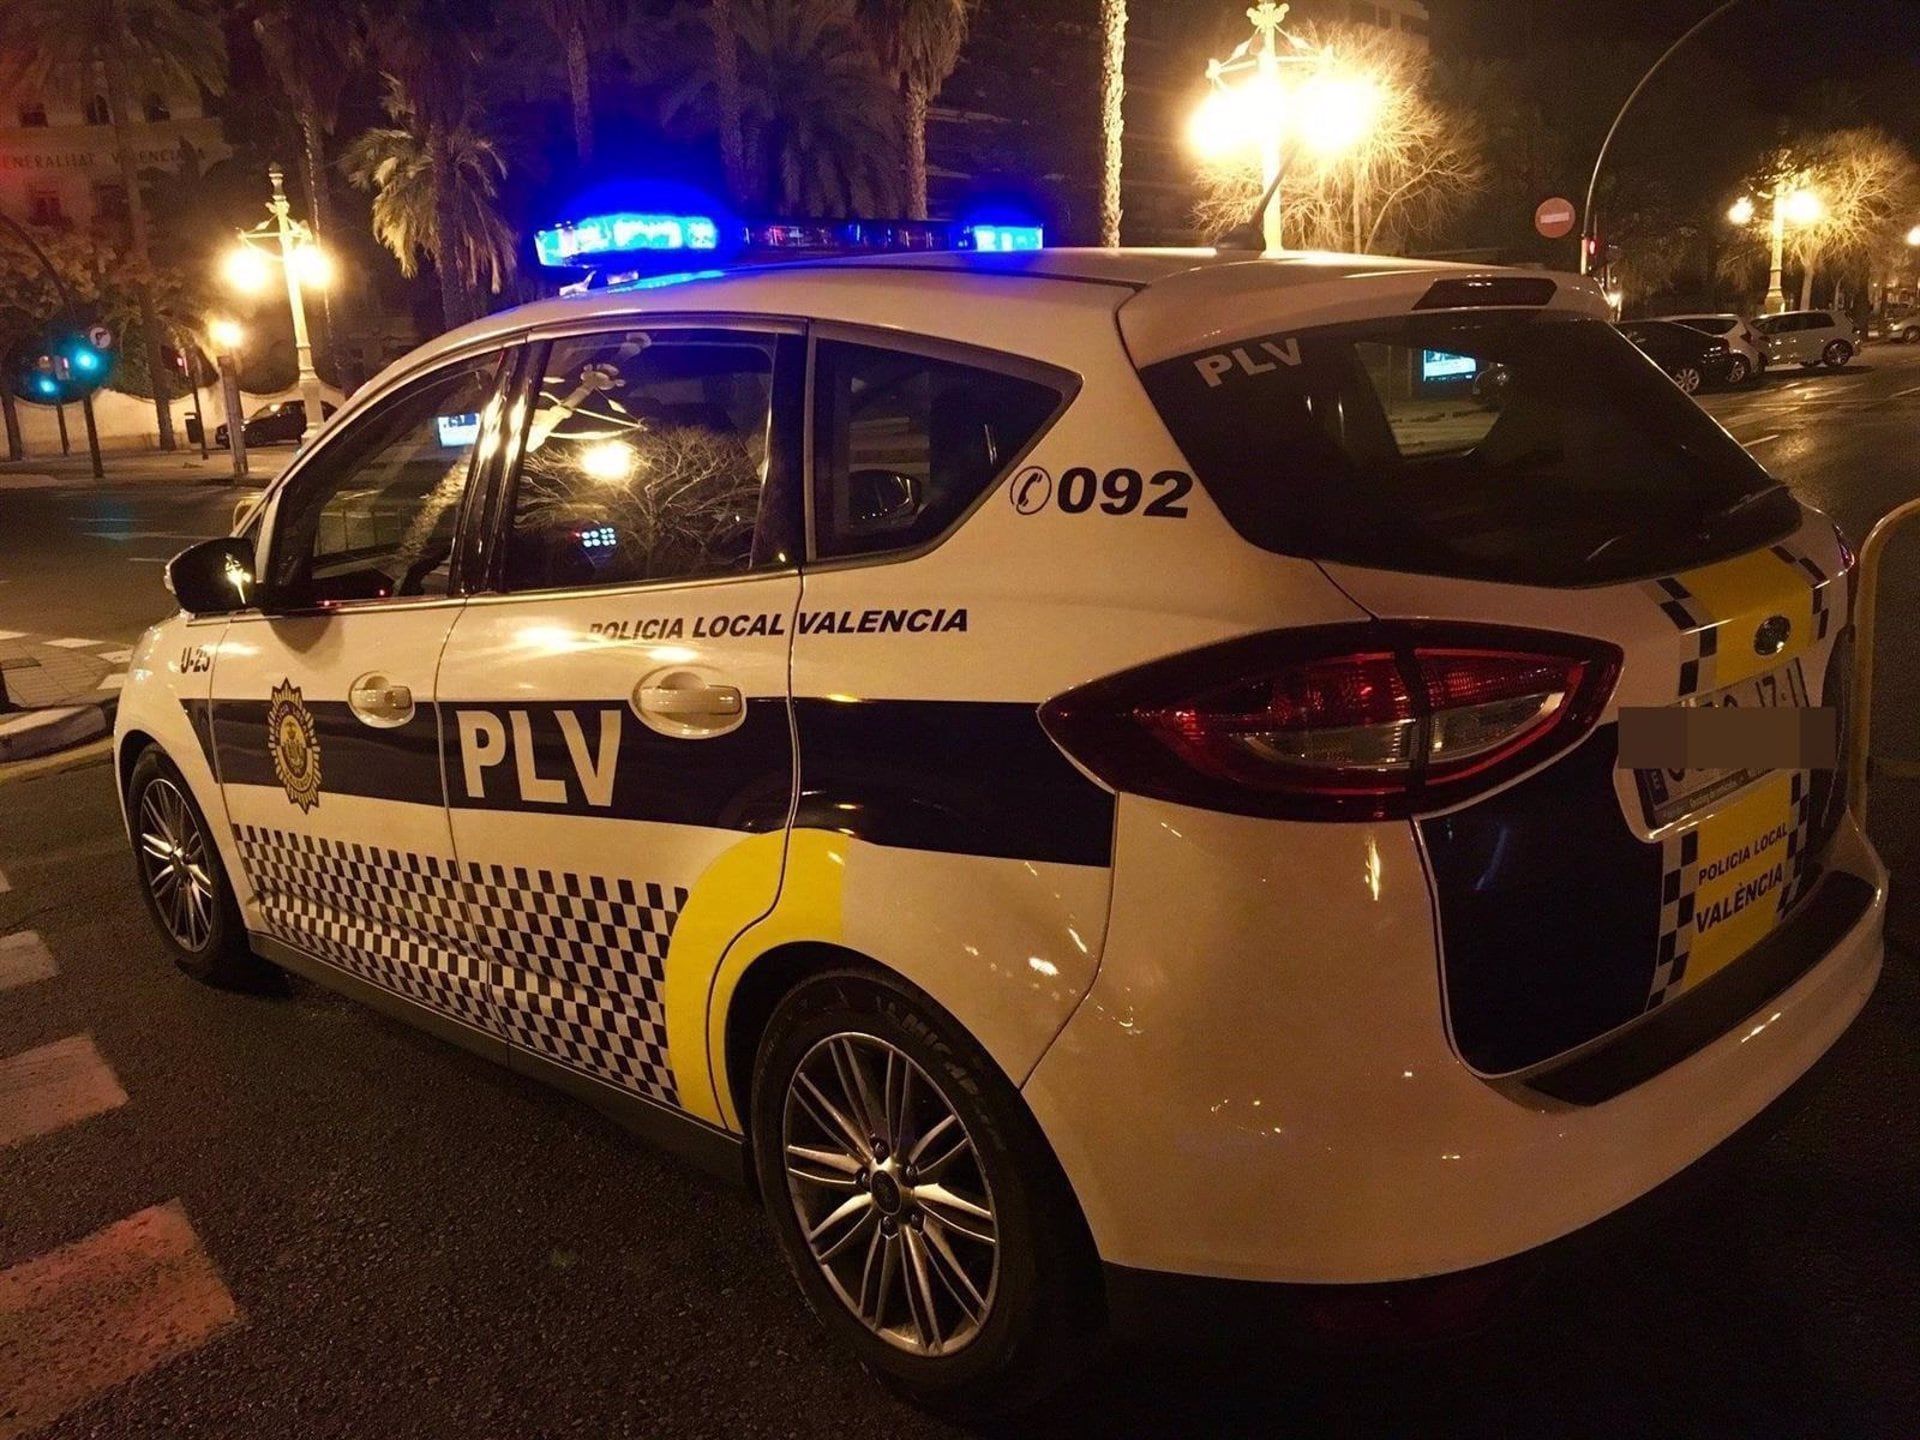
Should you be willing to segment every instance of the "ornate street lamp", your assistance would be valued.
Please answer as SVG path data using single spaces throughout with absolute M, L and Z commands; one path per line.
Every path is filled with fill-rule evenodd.
M 1769 289 L 1764 303 L 1767 313 L 1778 314 L 1788 308 L 1782 282 L 1785 232 L 1788 224 L 1803 227 L 1819 223 L 1826 215 L 1826 206 L 1817 193 L 1796 183 L 1793 177 L 1783 177 L 1769 190 L 1757 192 L 1767 202 L 1771 252 Z M 1756 219 L 1758 208 L 1752 196 L 1742 196 L 1729 209 L 1728 218 L 1736 226 L 1746 226 Z
M 1328 157 L 1349 150 L 1367 138 L 1379 114 L 1382 98 L 1378 82 L 1370 76 L 1340 72 L 1330 51 L 1316 48 L 1283 28 L 1290 6 L 1262 0 L 1245 13 L 1255 32 L 1224 59 L 1208 61 L 1209 92 L 1192 117 L 1188 136 L 1196 151 L 1209 158 L 1225 159 L 1251 151 L 1259 155 L 1263 197 L 1262 232 L 1266 250 L 1281 249 L 1282 211 L 1277 192 L 1285 172 L 1302 147 Z
M 289 203 L 284 191 L 284 171 L 275 163 L 267 171 L 274 195 L 268 203 L 269 220 L 238 235 L 239 245 L 226 256 L 224 274 L 230 287 L 247 294 L 259 293 L 271 285 L 276 262 L 284 280 L 292 319 L 299 387 L 305 410 L 305 426 L 300 443 L 304 445 L 313 438 L 322 421 L 321 382 L 315 370 L 302 290 L 324 288 L 332 281 L 332 264 L 307 225 L 291 217 Z

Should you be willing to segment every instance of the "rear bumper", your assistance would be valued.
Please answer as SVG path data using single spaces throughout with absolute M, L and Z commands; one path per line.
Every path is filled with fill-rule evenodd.
M 1389 846 L 1388 827 L 1321 827 L 1317 852 L 1289 853 L 1248 897 L 1246 856 L 1294 847 L 1237 819 L 1169 809 L 1146 825 L 1122 824 L 1114 918 L 1096 986 L 1028 1081 L 1026 1092 L 1080 1199 L 1104 1261 L 1127 1270 L 1263 1282 L 1339 1286 L 1415 1280 L 1487 1266 L 1567 1236 L 1647 1194 L 1720 1144 L 1785 1092 L 1840 1036 L 1871 994 L 1882 964 L 1885 870 L 1849 818 L 1831 848 L 1829 873 L 1855 876 L 1867 898 L 1855 921 L 1777 993 L 1711 1037 L 1690 1036 L 1649 1075 L 1591 1104 L 1472 1074 L 1448 1047 L 1427 901 L 1387 885 L 1369 907 L 1340 903 L 1365 864 L 1386 877 L 1420 873 L 1410 844 Z M 1124 882 L 1137 859 L 1156 867 L 1157 905 L 1130 914 Z M 1128 855 L 1129 836 L 1151 854 Z

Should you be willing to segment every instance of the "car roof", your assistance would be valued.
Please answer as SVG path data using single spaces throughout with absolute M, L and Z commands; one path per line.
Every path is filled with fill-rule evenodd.
M 507 343 L 531 331 L 577 326 L 600 315 L 633 317 L 655 312 L 799 317 L 891 328 L 1050 359 L 1057 339 L 1098 329 L 1110 346 L 1116 317 L 1134 363 L 1141 365 L 1198 350 L 1221 339 L 1407 312 L 1442 278 L 1521 276 L 1555 281 L 1554 307 L 1604 317 L 1603 291 L 1591 278 L 1541 271 L 1382 256 L 1224 250 L 1063 248 L 1013 253 L 949 251 L 812 259 L 699 272 L 562 295 L 495 313 L 440 337 L 392 366 L 365 389 L 377 393 L 400 375 L 481 343 Z

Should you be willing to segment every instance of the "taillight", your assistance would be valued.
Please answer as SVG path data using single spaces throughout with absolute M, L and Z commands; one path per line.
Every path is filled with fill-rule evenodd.
M 1298 818 L 1386 818 L 1448 807 L 1565 749 L 1590 730 L 1610 695 L 1621 661 L 1617 648 L 1570 637 L 1492 627 L 1370 622 L 1279 633 L 1236 641 L 1143 667 L 1061 696 L 1042 708 L 1043 724 L 1070 755 L 1117 789 L 1215 809 Z

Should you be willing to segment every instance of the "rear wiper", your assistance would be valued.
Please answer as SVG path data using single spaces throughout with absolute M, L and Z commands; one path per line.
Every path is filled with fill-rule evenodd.
M 1738 515 L 1763 500 L 1786 488 L 1777 481 L 1758 490 L 1748 493 L 1725 506 L 1702 517 L 1699 522 L 1699 529 L 1703 532 Z

